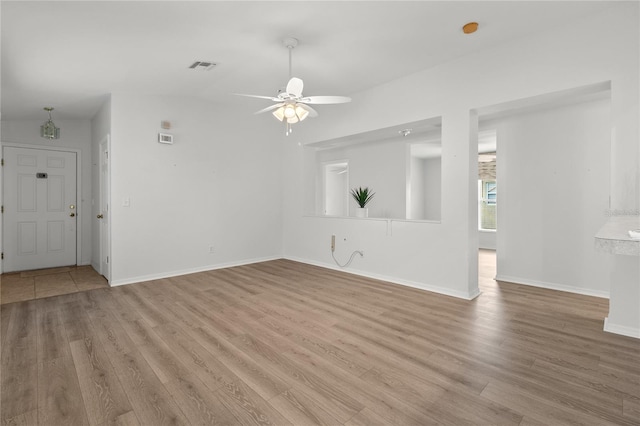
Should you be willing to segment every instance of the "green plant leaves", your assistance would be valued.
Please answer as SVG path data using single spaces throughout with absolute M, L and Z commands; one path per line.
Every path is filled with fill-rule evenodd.
M 372 199 L 375 194 L 374 192 L 370 191 L 368 187 L 363 188 L 361 187 L 351 189 L 350 193 L 357 203 L 361 208 L 365 208 L 368 202 Z

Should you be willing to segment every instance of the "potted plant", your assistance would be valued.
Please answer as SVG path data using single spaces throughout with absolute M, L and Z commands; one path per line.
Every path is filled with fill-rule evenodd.
M 370 191 L 368 187 L 363 188 L 361 187 L 351 189 L 351 194 L 354 199 L 359 206 L 356 210 L 356 217 L 368 217 L 368 210 L 366 206 L 371 200 L 375 194 L 374 192 Z

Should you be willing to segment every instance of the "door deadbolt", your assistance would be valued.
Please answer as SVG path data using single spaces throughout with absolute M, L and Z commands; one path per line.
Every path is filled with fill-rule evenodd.
M 70 217 L 74 217 L 77 215 L 74 213 L 70 213 Z
M 98 214 L 97 217 L 98 219 L 102 219 L 104 217 L 103 214 Z

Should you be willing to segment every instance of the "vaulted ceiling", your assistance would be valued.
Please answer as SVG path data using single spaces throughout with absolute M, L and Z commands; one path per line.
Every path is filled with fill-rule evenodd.
M 128 92 L 201 97 L 214 102 L 250 102 L 245 98 L 234 97 L 232 93 L 274 95 L 288 81 L 288 52 L 280 41 L 289 35 L 300 40 L 293 54 L 293 74 L 305 80 L 305 95 L 349 95 L 415 72 L 537 32 L 543 31 L 615 6 L 615 2 L 486 1 L 296 1 L 286 2 L 264 1 L 69 1 L 1 1 L 1 111 L 3 119 L 43 118 L 42 106 L 54 105 L 56 118 L 91 118 L 109 93 Z M 196 71 L 188 68 L 195 60 L 212 61 L 218 65 L 211 71 Z M 470 21 L 479 22 L 480 30 L 472 35 L 464 35 L 460 27 Z M 256 110 L 265 105 L 254 103 Z

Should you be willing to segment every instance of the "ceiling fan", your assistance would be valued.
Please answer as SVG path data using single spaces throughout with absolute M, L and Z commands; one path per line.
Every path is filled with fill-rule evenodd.
M 256 95 L 238 94 L 237 95 L 270 100 L 277 103 L 260 110 L 254 114 L 258 114 L 271 111 L 274 116 L 280 121 L 285 123 L 286 127 L 285 135 L 289 135 L 292 132 L 291 125 L 302 121 L 308 117 L 315 117 L 319 115 L 316 110 L 309 106 L 309 104 L 337 104 L 350 102 L 351 98 L 343 96 L 303 96 L 303 80 L 292 76 L 292 50 L 298 45 L 298 40 L 294 38 L 285 38 L 283 41 L 284 46 L 289 50 L 289 80 L 285 89 L 279 91 L 277 95 L 273 97 Z

